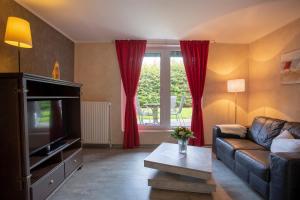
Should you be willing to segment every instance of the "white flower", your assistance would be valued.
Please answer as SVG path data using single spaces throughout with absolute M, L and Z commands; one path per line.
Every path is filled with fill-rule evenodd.
M 185 135 L 185 132 L 184 131 L 180 131 L 178 134 L 181 136 Z

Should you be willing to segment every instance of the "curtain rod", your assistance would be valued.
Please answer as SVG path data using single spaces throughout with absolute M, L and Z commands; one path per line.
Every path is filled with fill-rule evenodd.
M 153 41 L 149 40 L 147 42 L 147 46 L 154 47 L 162 46 L 169 47 L 179 47 L 180 45 L 180 41 L 176 40 L 156 40 L 158 41 L 152 40 Z M 212 43 L 216 43 L 216 41 L 214 40 L 209 40 L 211 44 Z

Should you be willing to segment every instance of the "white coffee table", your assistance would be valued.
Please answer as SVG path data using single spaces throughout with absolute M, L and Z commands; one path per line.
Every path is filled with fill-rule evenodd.
M 163 143 L 153 151 L 144 161 L 144 166 L 150 168 L 156 169 L 148 180 L 148 185 L 158 189 L 163 189 L 189 192 L 208 193 L 214 192 L 216 188 L 214 181 L 212 179 L 212 157 L 210 148 L 188 146 L 187 153 L 186 155 L 180 154 L 178 151 L 178 145 L 169 143 Z

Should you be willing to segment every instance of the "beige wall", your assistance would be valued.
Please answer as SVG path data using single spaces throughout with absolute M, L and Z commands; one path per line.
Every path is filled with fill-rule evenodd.
M 107 101 L 112 103 L 112 111 L 111 115 L 112 119 L 112 140 L 113 144 L 122 144 L 121 123 L 121 82 L 115 49 L 114 45 L 111 43 L 103 43 L 99 44 L 93 43 L 95 44 L 75 44 L 75 72 L 74 76 L 75 82 L 83 83 L 82 92 L 82 100 L 91 101 Z
M 284 53 L 289 52 L 296 49 L 300 49 L 300 18 L 290 24 L 250 44 L 249 53 L 250 58 L 249 65 L 249 79 L 250 83 L 249 88 L 249 109 L 248 122 L 250 123 L 255 116 L 262 115 L 294 121 L 300 121 L 300 84 L 286 85 L 282 85 L 280 82 L 280 56 Z
M 211 44 L 209 53 L 207 74 L 206 79 L 203 102 L 205 137 L 205 144 L 211 144 L 211 137 L 212 127 L 217 124 L 234 123 L 234 93 L 227 93 L 227 80 L 231 79 L 242 78 L 246 79 L 246 85 L 247 87 L 248 73 L 248 45 L 230 44 L 226 44 L 214 43 L 216 44 Z M 248 110 L 247 93 L 247 88 L 245 93 L 238 93 L 237 122 L 243 124 L 247 124 L 247 114 Z
M 284 85 L 280 84 L 280 77 L 279 70 L 281 54 L 300 48 L 300 19 L 248 45 L 213 43 L 210 47 L 207 76 L 206 81 L 203 103 L 205 134 L 205 144 L 211 144 L 211 130 L 213 125 L 217 124 L 234 122 L 234 94 L 226 93 L 226 81 L 229 79 L 242 78 L 246 78 L 246 92 L 238 94 L 238 123 L 245 124 L 250 124 L 255 116 L 262 115 L 280 118 L 288 120 L 300 121 L 300 84 L 288 85 Z M 121 129 L 121 83 L 114 43 L 95 43 L 93 44 L 76 44 L 75 49 L 75 80 L 84 84 L 83 89 L 83 100 L 104 101 L 108 101 L 112 102 L 112 109 L 113 126 L 112 128 L 114 144 L 121 144 L 123 137 Z M 156 132 L 143 131 L 140 135 L 141 144 L 157 144 L 163 141 L 170 141 L 169 132 L 154 131 Z
M 112 131 L 114 144 L 121 144 L 123 137 L 121 130 L 121 82 L 115 48 L 113 43 L 94 43 L 90 44 L 75 44 L 75 81 L 83 83 L 83 100 L 102 101 L 108 101 L 112 102 L 112 116 L 113 122 Z M 234 78 L 248 78 L 248 45 L 239 45 L 221 44 L 217 43 L 211 45 L 210 49 L 206 85 L 203 102 L 204 108 L 205 136 L 205 140 L 207 144 L 211 143 L 211 129 L 214 124 L 223 123 L 233 123 L 234 113 L 233 94 L 226 93 L 226 80 Z M 140 135 L 141 144 L 158 144 L 164 141 L 169 141 L 173 140 L 169 136 L 169 132 L 156 131 L 152 132 L 143 131 Z M 240 123 L 246 123 L 247 119 L 247 92 L 239 96 L 239 113 L 238 118 Z

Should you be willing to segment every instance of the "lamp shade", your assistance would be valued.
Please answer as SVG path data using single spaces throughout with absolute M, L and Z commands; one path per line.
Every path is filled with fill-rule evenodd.
M 32 42 L 30 26 L 29 22 L 23 19 L 15 17 L 8 17 L 6 29 L 4 42 L 11 45 L 16 46 L 23 48 L 32 48 Z
M 236 79 L 232 80 L 228 80 L 227 83 L 227 91 L 230 92 L 244 92 L 245 90 L 245 79 Z

